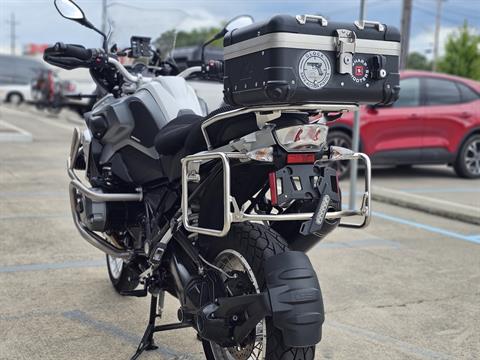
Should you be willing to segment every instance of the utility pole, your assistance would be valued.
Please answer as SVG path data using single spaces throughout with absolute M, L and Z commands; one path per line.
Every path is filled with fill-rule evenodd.
M 355 209 L 356 193 L 356 188 L 358 168 L 358 160 L 350 160 L 350 182 L 349 205 L 349 209 Z M 352 138 L 352 149 L 355 153 L 359 151 L 359 144 L 360 122 L 360 112 L 358 109 L 354 114 L 354 120 Z M 360 6 L 359 21 L 361 22 L 365 20 L 366 14 L 366 0 L 360 0 Z
M 101 29 L 104 34 L 108 33 L 107 32 L 107 18 L 108 20 L 107 13 L 107 0 L 102 0 L 102 25 Z
M 433 58 L 433 71 L 437 71 L 437 66 L 439 47 L 439 37 L 441 24 L 441 20 L 442 4 L 443 0 L 436 0 L 437 2 L 436 14 L 435 31 L 434 37 Z
M 403 5 L 401 25 L 401 43 L 400 66 L 401 71 L 406 68 L 407 64 L 409 49 L 409 43 L 411 22 L 412 6 L 412 0 L 403 0 Z
M 10 39 L 11 55 L 15 55 L 16 51 L 16 26 L 20 23 L 15 20 L 15 13 L 12 12 L 11 15 L 10 20 L 7 20 L 7 22 L 10 26 Z

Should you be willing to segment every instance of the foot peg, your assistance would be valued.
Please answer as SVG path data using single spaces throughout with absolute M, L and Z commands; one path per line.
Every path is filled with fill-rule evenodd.
M 122 291 L 119 293 L 123 296 L 144 297 L 145 297 L 149 294 L 148 293 L 146 289 L 142 289 L 140 290 Z

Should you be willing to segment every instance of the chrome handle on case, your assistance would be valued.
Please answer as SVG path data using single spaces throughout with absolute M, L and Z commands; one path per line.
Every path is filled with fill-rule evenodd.
M 364 20 L 360 21 L 355 21 L 354 23 L 359 30 L 363 30 L 366 27 L 375 27 L 381 32 L 385 31 L 385 25 L 377 21 L 373 21 Z
M 307 14 L 303 15 L 298 15 L 296 16 L 296 20 L 302 25 L 306 24 L 306 23 L 308 20 L 319 21 L 321 25 L 322 26 L 326 26 L 329 24 L 328 23 L 327 19 L 322 16 L 316 15 L 310 15 Z

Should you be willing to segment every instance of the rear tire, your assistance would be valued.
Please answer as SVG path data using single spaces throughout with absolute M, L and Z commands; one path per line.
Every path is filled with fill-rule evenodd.
M 457 158 L 454 164 L 454 169 L 456 173 L 459 177 L 465 178 L 469 178 L 473 179 L 480 178 L 480 134 L 476 134 L 469 137 L 462 146 L 457 156 Z
M 264 265 L 266 258 L 288 251 L 288 245 L 277 232 L 263 225 L 251 223 L 241 223 L 233 225 L 228 235 L 222 239 L 216 239 L 214 247 L 209 252 L 208 257 L 212 260 L 217 260 L 226 254 L 236 255 L 238 259 L 242 258 L 247 262 L 260 291 L 265 290 L 265 282 Z M 265 319 L 266 350 L 264 345 L 265 341 L 262 339 L 262 349 L 259 354 L 255 354 L 255 346 L 249 356 L 244 347 L 240 349 L 232 348 L 221 348 L 217 345 L 204 340 L 202 341 L 206 358 L 209 360 L 244 359 L 289 360 L 313 360 L 315 353 L 315 346 L 300 348 L 293 348 L 285 345 L 281 331 L 273 326 L 271 319 Z M 246 268 L 247 275 L 250 270 Z
M 107 268 L 108 272 L 109 278 L 115 290 L 122 296 L 122 291 L 129 291 L 133 290 L 138 286 L 139 282 L 137 274 L 129 268 L 121 259 L 106 255 Z

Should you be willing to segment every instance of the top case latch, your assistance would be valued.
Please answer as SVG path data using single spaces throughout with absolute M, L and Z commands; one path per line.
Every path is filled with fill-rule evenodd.
M 355 53 L 356 39 L 356 35 L 354 31 L 343 29 L 337 29 L 336 31 L 337 37 L 336 41 L 337 59 L 337 71 L 342 74 L 352 74 L 352 68 L 353 54 Z

